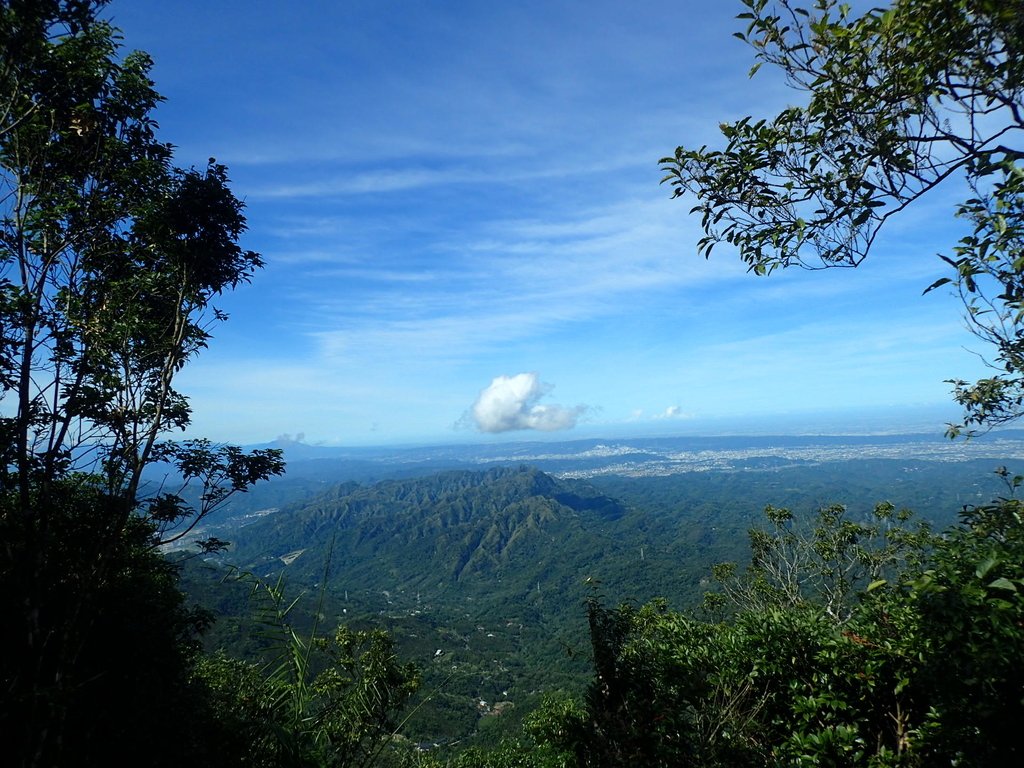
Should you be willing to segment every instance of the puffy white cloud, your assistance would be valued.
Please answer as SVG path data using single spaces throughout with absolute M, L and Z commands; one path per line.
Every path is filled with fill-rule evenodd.
M 490 385 L 481 392 L 471 410 L 471 418 L 480 431 L 492 433 L 520 430 L 556 431 L 574 427 L 579 417 L 588 410 L 586 406 L 577 406 L 570 408 L 558 405 L 542 404 L 537 403 L 551 388 L 540 382 L 536 373 L 530 372 L 509 376 L 499 376 L 493 379 Z

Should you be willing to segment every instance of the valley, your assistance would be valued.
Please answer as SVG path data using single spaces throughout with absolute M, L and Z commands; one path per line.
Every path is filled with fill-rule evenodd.
M 854 520 L 867 515 L 878 501 L 909 508 L 939 529 L 955 523 L 962 505 L 984 502 L 1004 492 L 993 470 L 1024 456 L 1024 444 L 1016 433 L 983 442 L 950 444 L 913 436 L 818 438 L 693 438 L 600 445 L 570 443 L 451 449 L 421 461 L 417 451 L 291 459 L 288 476 L 254 488 L 206 524 L 202 533 L 233 542 L 222 555 L 184 561 L 184 585 L 194 600 L 220 616 L 206 643 L 254 659 L 272 652 L 261 637 L 249 596 L 253 579 L 282 582 L 292 596 L 301 596 L 291 619 L 306 632 L 319 612 L 323 626 L 384 627 L 395 638 L 400 657 L 416 662 L 425 680 L 419 701 L 402 734 L 420 744 L 486 744 L 517 731 L 523 718 L 553 691 L 581 691 L 587 681 L 590 653 L 584 606 L 587 599 L 638 605 L 660 597 L 678 609 L 698 611 L 713 563 L 746 560 L 748 528 L 760 525 L 765 504 L 784 506 L 803 517 L 828 504 L 843 503 Z

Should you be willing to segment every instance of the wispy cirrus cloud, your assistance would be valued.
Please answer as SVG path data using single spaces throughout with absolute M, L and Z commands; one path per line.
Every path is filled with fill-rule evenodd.
M 308 330 L 328 357 L 373 354 L 373 350 L 387 350 L 387 354 L 402 356 L 403 349 L 418 357 L 434 353 L 446 357 L 465 355 L 500 344 L 541 336 L 552 329 L 652 308 L 656 295 L 670 296 L 683 287 L 726 281 L 739 268 L 731 263 L 715 266 L 678 254 L 667 226 L 649 208 L 663 208 L 660 202 L 625 201 L 616 211 L 600 210 L 564 223 L 546 225 L 539 220 L 503 221 L 482 227 L 478 237 L 461 244 L 445 241 L 436 246 L 439 256 L 419 268 L 346 265 L 337 269 L 311 267 L 311 274 L 321 274 L 342 284 L 346 276 L 359 284 L 337 295 L 321 291 L 304 295 L 293 303 L 317 322 Z
M 539 371 L 613 420 L 635 417 L 666 429 L 689 412 L 750 411 L 935 390 L 931 382 L 960 373 L 951 363 L 963 344 L 955 307 L 939 292 L 919 297 L 942 266 L 932 255 L 954 241 L 937 223 L 949 217 L 950 202 L 934 194 L 892 224 L 877 255 L 853 274 L 780 274 L 757 280 L 725 245 L 708 262 L 695 254 L 700 222 L 685 214 L 693 201 L 670 199 L 656 162 L 677 147 L 721 146 L 719 123 L 747 115 L 768 116 L 800 98 L 767 66 L 750 82 L 751 50 L 729 35 L 740 26 L 726 4 L 679 0 L 634 4 L 596 0 L 580 15 L 578 2 L 454 3 L 263 4 L 255 10 L 242 0 L 220 2 L 136 0 L 111 5 L 126 23 L 127 42 L 155 53 L 158 81 L 169 97 L 159 115 L 183 162 L 202 162 L 212 153 L 232 167 L 233 189 L 248 202 L 246 246 L 265 254 L 268 267 L 236 295 L 222 297 L 233 321 L 182 379 L 203 406 L 196 424 L 230 424 L 227 435 L 262 429 L 271 435 L 303 429 L 315 439 L 346 440 L 356 434 L 443 434 L 497 371 Z M 481 413 L 492 427 L 554 425 L 574 414 L 574 406 L 553 405 L 540 381 L 518 373 L 497 384 Z
M 625 169 L 652 166 L 653 148 L 647 152 L 618 153 L 595 160 L 587 155 L 573 158 L 542 153 L 523 153 L 517 157 L 491 156 L 484 158 L 460 156 L 449 158 L 435 156 L 433 165 L 424 165 L 419 162 L 381 158 L 375 167 L 368 168 L 365 160 L 357 165 L 318 163 L 315 173 L 310 172 L 307 179 L 297 182 L 290 176 L 276 182 L 250 186 L 246 196 L 255 199 L 295 199 L 389 193 L 425 188 L 470 185 L 519 184 L 619 172 Z

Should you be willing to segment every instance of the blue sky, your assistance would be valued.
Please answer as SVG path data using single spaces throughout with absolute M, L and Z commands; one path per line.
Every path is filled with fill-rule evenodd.
M 949 251 L 959 232 L 951 217 L 957 191 L 942 191 L 911 210 L 882 236 L 872 257 L 857 271 L 786 272 L 756 279 L 723 247 L 708 262 L 694 253 L 700 225 L 659 181 L 658 159 L 681 145 L 715 144 L 718 122 L 748 114 L 767 115 L 800 98 L 767 69 L 749 80 L 750 50 L 734 37 L 739 2 L 554 0 L 507 3 L 377 0 L 307 2 L 114 0 L 107 13 L 124 32 L 126 47 L 150 51 L 158 88 L 168 99 L 158 112 L 162 138 L 176 144 L 179 165 L 202 165 L 210 155 L 229 166 L 235 193 L 246 201 L 250 229 L 244 245 L 264 254 L 268 267 L 220 305 L 232 318 L 217 328 L 211 346 L 178 380 L 194 404 L 193 434 L 249 444 L 300 432 L 307 442 L 352 445 L 696 430 L 775 419 L 777 424 L 808 424 L 830 412 L 905 414 L 949 404 L 949 378 L 980 376 L 979 344 L 965 330 L 954 297 L 922 289 L 944 273 L 935 253 Z

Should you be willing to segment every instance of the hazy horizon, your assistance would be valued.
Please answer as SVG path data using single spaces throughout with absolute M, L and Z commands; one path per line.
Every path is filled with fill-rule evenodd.
M 266 445 L 278 442 L 292 442 L 306 446 L 332 448 L 421 448 L 522 443 L 545 443 L 602 440 L 636 440 L 672 437 L 773 436 L 811 436 L 930 435 L 944 439 L 946 427 L 960 412 L 951 404 L 946 406 L 892 407 L 853 412 L 840 410 L 712 419 L 662 420 L 614 424 L 602 423 L 579 423 L 573 430 L 548 432 L 513 431 L 490 435 L 468 430 L 452 430 L 446 435 L 399 441 L 385 439 L 344 442 L 328 442 L 302 431 L 281 433 L 274 437 L 249 442 L 250 445 Z M 987 435 L 983 434 L 972 439 L 984 440 Z M 993 430 L 991 434 L 999 435 L 1000 430 Z

